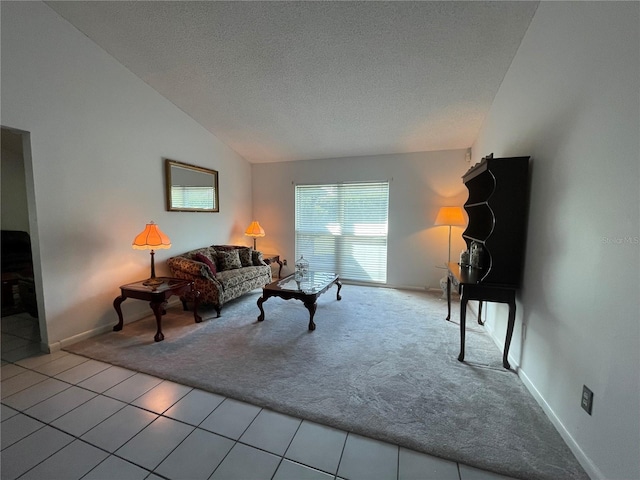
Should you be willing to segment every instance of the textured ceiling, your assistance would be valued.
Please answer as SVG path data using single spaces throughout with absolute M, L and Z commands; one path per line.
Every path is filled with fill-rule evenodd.
M 535 11 L 538 2 L 348 2 L 234 2 L 54 1 L 47 4 L 156 90 L 251 163 L 413 152 L 463 148 L 471 146 Z

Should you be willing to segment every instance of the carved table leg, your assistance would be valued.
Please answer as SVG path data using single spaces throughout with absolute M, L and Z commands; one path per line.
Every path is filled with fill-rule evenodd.
M 337 299 L 338 301 L 341 300 L 340 291 L 342 287 L 342 283 L 341 283 L 338 278 L 335 282 L 337 286 Z
M 202 320 L 201 316 L 199 316 L 197 312 L 199 304 L 200 298 L 200 291 L 195 290 L 193 293 L 194 295 L 194 319 L 196 323 L 198 323 L 202 322 Z
M 465 351 L 465 345 L 466 323 L 466 309 L 468 300 L 464 297 L 464 292 L 461 299 L 460 312 L 460 326 L 461 342 L 461 346 L 460 353 L 458 359 L 460 362 L 464 361 Z
M 448 321 L 450 321 L 451 315 L 451 280 L 450 276 L 447 276 L 447 299 L 448 313 L 446 319 Z
M 478 320 L 478 324 L 483 325 L 484 325 L 484 323 L 481 318 L 482 316 L 483 301 L 481 299 L 479 302 L 478 316 L 477 319 Z
M 164 340 L 164 336 L 162 332 L 161 323 L 162 315 L 166 312 L 165 308 L 166 302 L 151 302 L 150 305 L 155 315 L 156 319 L 157 327 L 157 331 L 153 339 L 157 342 Z
M 260 311 L 260 315 L 258 316 L 257 321 L 260 322 L 264 321 L 265 315 L 264 316 L 264 311 L 262 305 L 266 300 L 267 299 L 263 296 L 259 298 L 257 302 L 257 305 Z
M 509 313 L 507 330 L 504 349 L 503 358 L 503 367 L 510 370 L 510 365 L 508 361 L 508 354 L 514 328 L 515 321 L 516 307 L 515 298 L 509 302 Z
M 307 301 L 304 301 L 305 308 L 306 307 L 310 313 L 310 317 L 308 329 L 311 331 L 314 331 L 316 327 L 315 323 L 313 321 L 317 306 L 315 299 Z
M 278 275 L 278 279 L 282 278 L 281 277 L 281 273 L 283 266 L 283 262 L 280 260 L 277 261 L 277 262 L 279 265 Z
M 117 325 L 113 327 L 113 331 L 121 331 L 123 327 L 123 317 L 121 309 L 121 304 L 127 297 L 123 296 L 119 296 L 114 300 L 113 305 L 117 313 L 119 320 L 118 324 Z

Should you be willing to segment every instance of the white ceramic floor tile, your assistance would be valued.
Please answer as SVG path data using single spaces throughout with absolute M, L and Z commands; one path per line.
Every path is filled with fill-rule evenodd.
M 283 455 L 287 449 L 297 430 L 301 423 L 300 419 L 268 410 L 263 409 L 240 438 L 241 442 L 245 443 L 278 455 Z
M 63 479 L 68 480 L 73 480 L 81 478 L 105 459 L 108 455 L 107 453 L 81 441 L 76 440 L 65 447 L 41 463 L 21 477 L 22 480 Z
M 32 369 L 43 374 L 53 376 L 70 369 L 89 360 L 85 357 L 69 354 L 47 363 L 33 367 Z
M 175 479 L 183 478 L 192 480 L 203 479 L 208 479 L 209 477 L 222 461 L 234 445 L 234 441 L 201 429 L 195 429 L 155 470 L 156 474 Z
M 460 476 L 461 480 L 515 480 L 514 478 L 487 471 L 481 470 L 470 466 L 459 464 Z
M 78 386 L 85 388 L 98 393 L 102 393 L 111 388 L 117 385 L 135 374 L 136 372 L 123 368 L 115 366 L 110 366 L 110 367 L 87 379 L 79 383 Z
M 110 367 L 109 364 L 93 360 L 88 360 L 55 376 L 58 379 L 69 383 L 76 384 Z
M 232 449 L 210 478 L 210 480 L 236 480 L 259 479 L 270 479 L 275 472 L 280 462 L 280 457 L 268 453 L 243 444 L 237 443 Z
M 142 468 L 115 456 L 110 456 L 88 473 L 86 476 L 82 477 L 82 480 L 143 480 L 149 475 L 148 471 Z
M 47 399 L 69 388 L 70 385 L 53 378 L 49 378 L 2 400 L 7 405 L 17 410 L 23 411 L 42 401 Z
M 457 463 L 410 450 L 404 448 L 400 448 L 399 453 L 399 471 L 398 476 L 399 480 L 459 480 L 459 476 Z
M 285 459 L 280 465 L 277 470 L 273 480 L 330 480 L 334 479 L 334 476 Z
M 303 421 L 284 457 L 326 472 L 336 474 L 338 467 L 347 436 L 346 432 L 308 421 Z
M 81 438 L 86 441 L 110 452 L 114 452 L 132 438 L 144 428 L 156 419 L 158 415 L 130 405 L 126 406 L 84 434 Z
M 382 442 L 357 435 L 349 434 L 346 441 L 342 459 L 339 466 L 338 472 L 338 476 L 355 480 L 363 479 L 366 480 L 392 480 L 397 479 L 398 465 L 398 447 L 393 445 Z
M 32 343 L 31 341 L 23 338 L 8 334 L 3 334 L 0 341 L 0 347 L 3 351 L 7 351 L 12 350 L 19 348 L 24 347 Z
M 30 343 L 30 344 L 14 349 L 7 351 L 1 350 L 0 354 L 3 360 L 10 362 L 15 363 L 23 359 L 32 357 L 34 355 L 41 353 L 41 349 L 39 343 Z
M 231 399 L 226 399 L 223 403 L 210 414 L 199 426 L 205 429 L 234 439 L 238 439 L 262 409 L 246 403 Z
M 54 421 L 52 425 L 76 436 L 82 435 L 124 407 L 124 403 L 114 399 L 102 396 L 97 396 Z
M 33 369 L 33 368 L 58 359 L 69 354 L 68 352 L 59 350 L 50 354 L 44 353 L 27 358 L 16 362 L 19 365 L 26 368 Z
M 0 377 L 3 381 L 26 371 L 26 369 L 18 365 L 14 364 L 6 364 L 1 367 Z
M 137 373 L 104 392 L 104 394 L 122 401 L 129 403 L 153 388 L 162 382 L 162 380 L 156 377 L 140 373 Z
M 50 423 L 61 416 L 69 412 L 80 405 L 88 401 L 98 394 L 73 386 L 27 409 L 25 413 L 46 423 Z
M 49 426 L 45 426 L 16 443 L 5 449 L 0 454 L 0 462 L 2 466 L 2 479 L 15 479 L 42 461 L 74 440 L 72 437 Z
M 115 452 L 117 455 L 145 468 L 152 470 L 160 464 L 168 454 L 175 449 L 195 428 L 171 419 L 163 417 L 159 417 L 128 442 Z
M 1 403 L 0 408 L 0 420 L 4 422 L 6 420 L 18 414 L 19 412 Z
M 4 449 L 43 427 L 45 426 L 44 424 L 23 414 L 18 413 L 18 414 L 3 422 L 1 426 L 1 449 Z
M 192 425 L 197 426 L 216 408 L 224 401 L 225 397 L 216 394 L 194 389 L 165 412 L 164 415 Z
M 159 414 L 163 413 L 191 391 L 193 388 L 168 381 L 164 381 L 159 384 L 132 402 L 133 405 L 146 409 Z
M 37 372 L 28 370 L 20 374 L 12 377 L 6 380 L 2 380 L 0 389 L 2 399 L 15 394 L 29 387 L 47 379 L 48 377 Z

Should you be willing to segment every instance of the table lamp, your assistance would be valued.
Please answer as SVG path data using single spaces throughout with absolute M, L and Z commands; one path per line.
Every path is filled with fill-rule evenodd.
M 167 249 L 171 247 L 171 240 L 157 227 L 159 226 L 152 221 L 147 224 L 144 230 L 134 238 L 132 245 L 133 249 L 147 250 L 145 249 L 151 250 L 151 275 L 149 279 L 142 283 L 147 286 L 156 286 L 161 284 L 164 282 L 156 278 L 155 274 L 154 255 L 154 249 Z
M 265 231 L 260 225 L 258 221 L 252 221 L 251 223 L 245 232 L 245 235 L 253 237 L 253 243 L 254 241 L 253 247 L 256 251 L 256 237 L 265 237 Z

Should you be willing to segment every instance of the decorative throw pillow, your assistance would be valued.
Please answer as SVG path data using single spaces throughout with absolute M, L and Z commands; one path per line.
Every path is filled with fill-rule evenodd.
M 258 266 L 265 265 L 263 258 L 262 252 L 253 249 L 252 254 L 252 261 L 254 266 Z
M 217 270 L 215 263 L 209 258 L 203 254 L 202 253 L 198 253 L 194 256 L 194 260 L 201 262 L 205 264 L 210 268 L 212 275 L 216 276 Z
M 217 251 L 217 257 L 221 272 L 222 271 L 241 268 L 242 266 L 237 250 L 231 250 L 227 251 Z
M 253 249 L 249 247 L 245 247 L 247 248 L 242 248 L 238 249 L 238 253 L 239 255 L 240 261 L 243 267 L 246 267 L 253 266 L 252 257 L 252 253 Z

